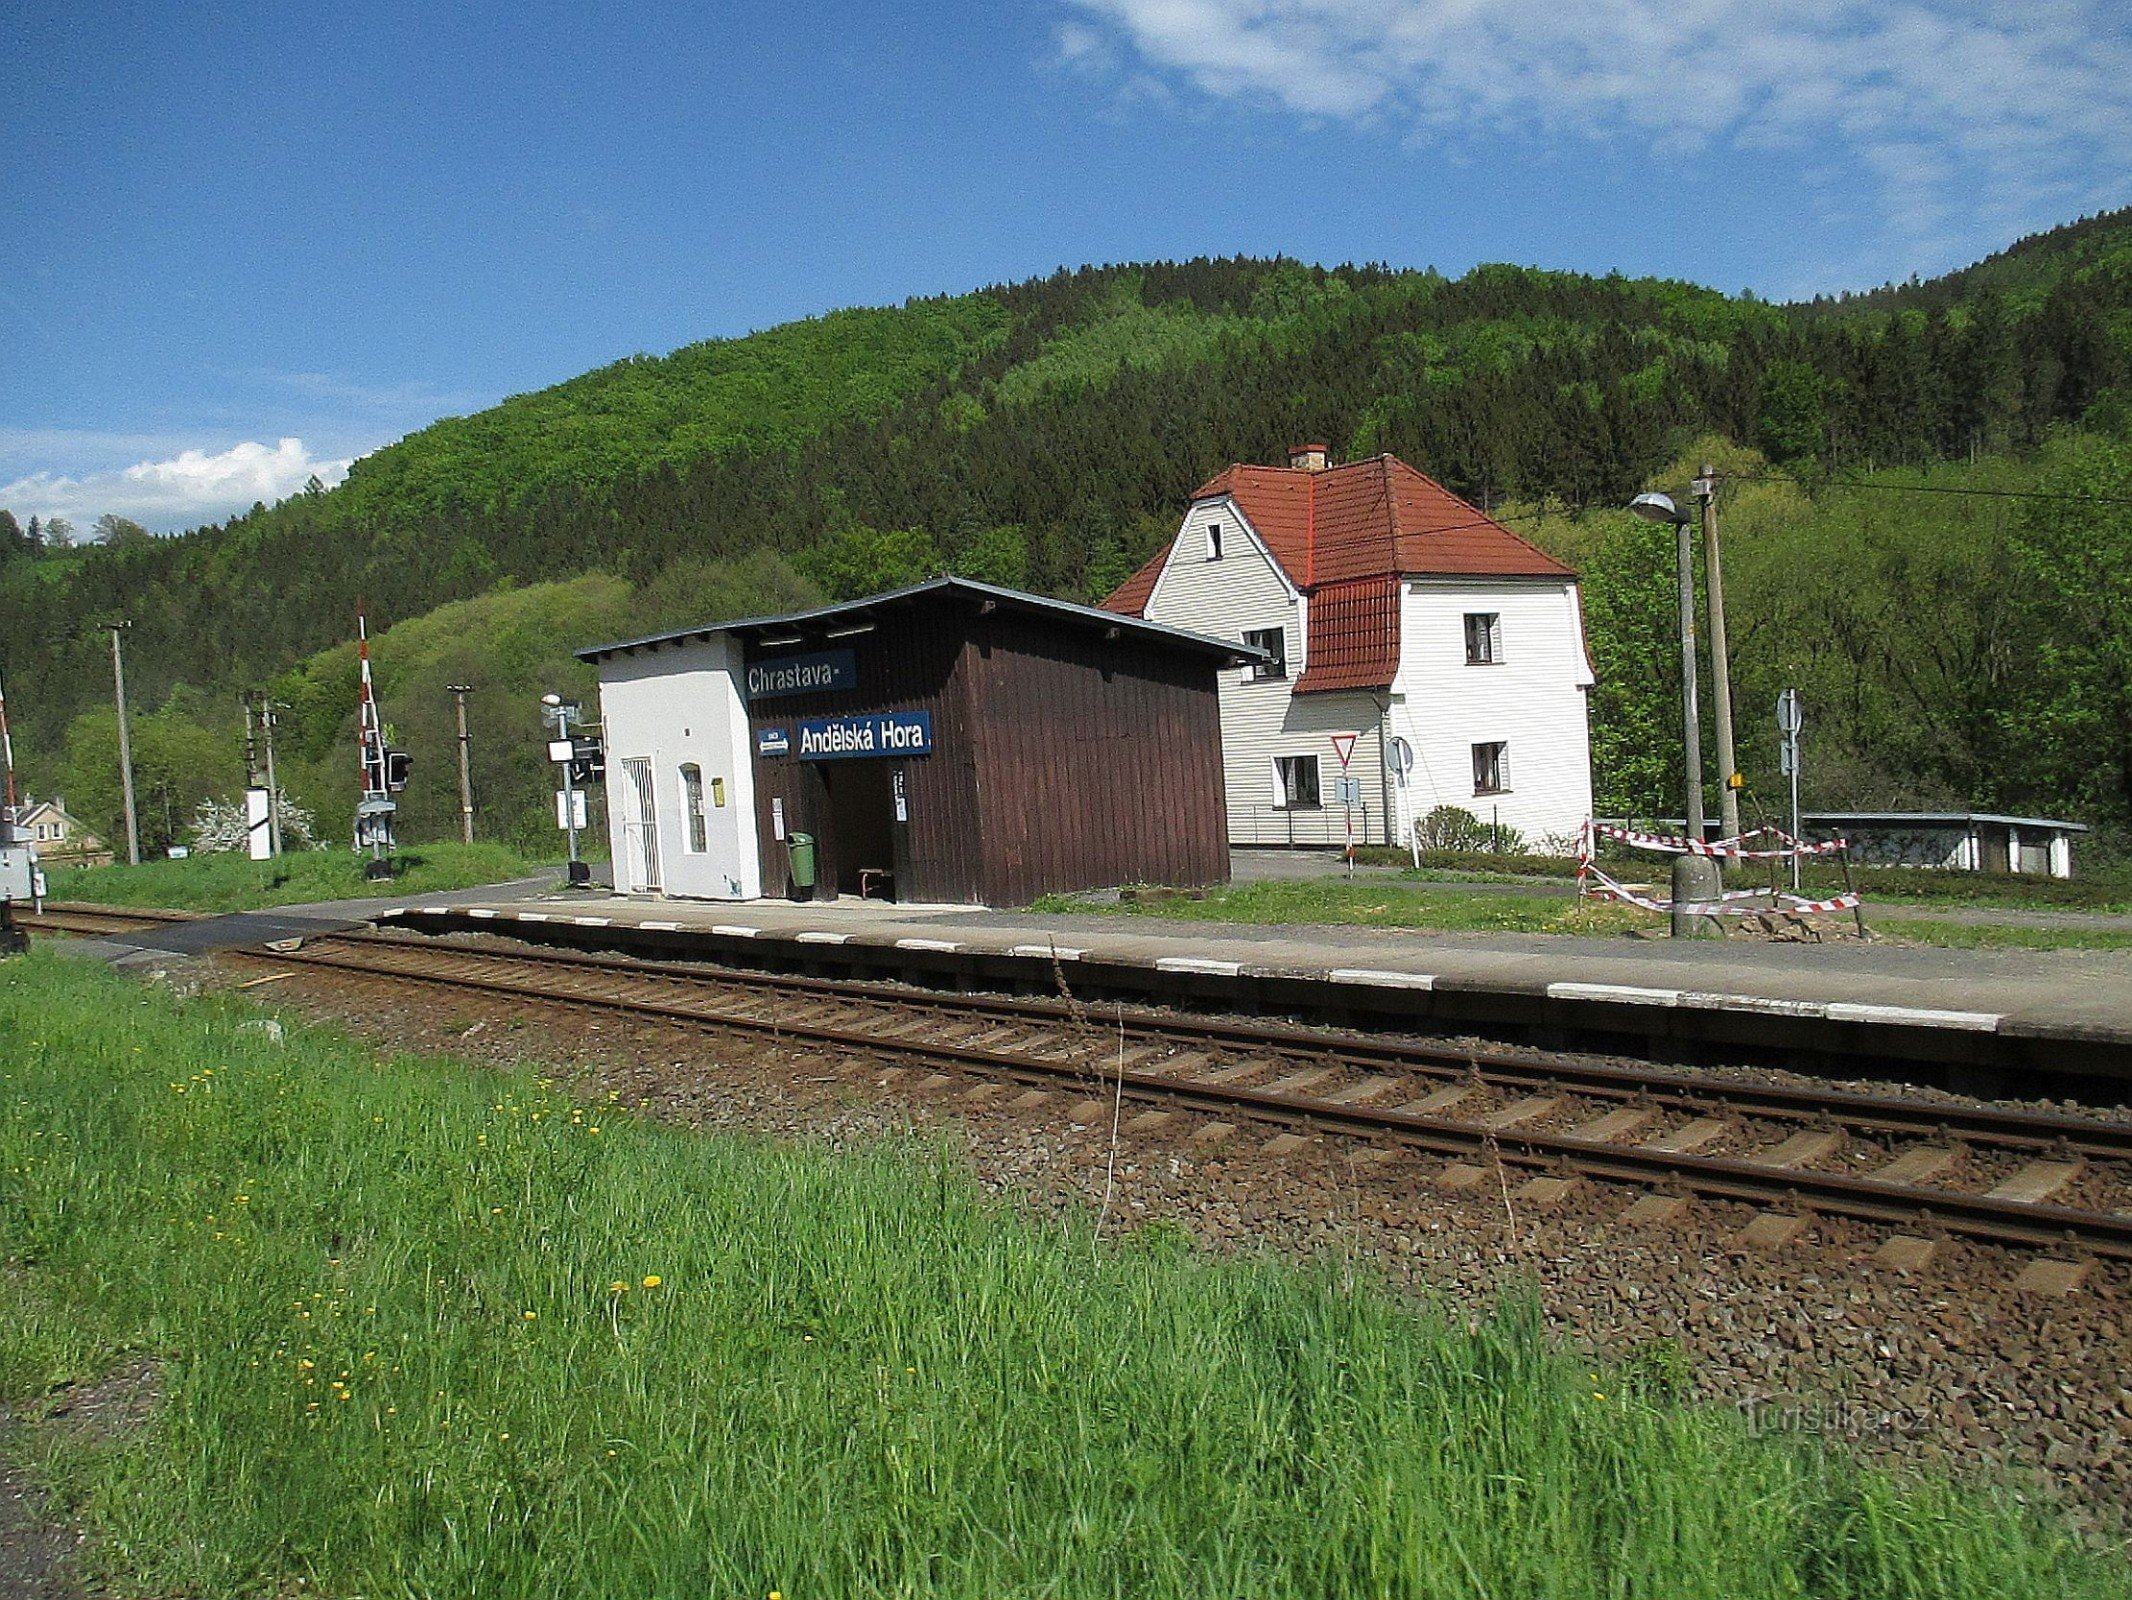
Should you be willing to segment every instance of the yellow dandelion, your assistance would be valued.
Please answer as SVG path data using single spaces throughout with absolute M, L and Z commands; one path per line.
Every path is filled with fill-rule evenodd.
M 630 1286 L 625 1281 L 617 1280 L 610 1283 L 610 1293 L 621 1294 L 628 1292 Z
M 522 1313 L 523 1319 L 528 1321 L 535 1320 L 538 1314 L 532 1310 L 527 1310 Z
M 651 1274 L 643 1277 L 641 1281 L 642 1287 L 649 1289 L 659 1287 L 663 1280 L 659 1274 Z

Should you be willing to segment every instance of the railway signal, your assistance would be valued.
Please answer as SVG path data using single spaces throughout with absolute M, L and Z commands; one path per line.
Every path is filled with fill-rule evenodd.
M 359 677 L 358 692 L 358 737 L 362 794 L 356 809 L 354 848 L 359 852 L 367 848 L 373 858 L 365 865 L 365 878 L 376 880 L 393 877 L 391 854 L 395 846 L 394 823 L 397 807 L 392 795 L 405 789 L 410 761 L 406 752 L 388 749 L 374 693 L 367 637 L 367 620 L 361 608 L 357 609 Z

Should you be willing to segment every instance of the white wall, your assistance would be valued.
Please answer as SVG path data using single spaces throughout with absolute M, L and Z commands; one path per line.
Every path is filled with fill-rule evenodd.
M 722 633 L 704 641 L 611 657 L 601 662 L 601 703 L 607 751 L 606 788 L 616 887 L 627 893 L 644 888 L 630 845 L 636 797 L 624 764 L 630 758 L 648 757 L 652 763 L 661 879 L 666 895 L 710 899 L 754 899 L 762 894 L 746 708 L 740 693 L 741 653 L 737 642 Z M 681 767 L 690 762 L 702 767 L 708 849 L 689 851 Z M 714 779 L 723 779 L 725 804 L 714 805 Z
M 1591 683 L 1574 583 L 1556 579 L 1410 579 L 1402 604 L 1402 654 L 1391 728 L 1414 746 L 1415 768 L 1402 795 L 1402 829 L 1438 805 L 1458 805 L 1486 823 L 1495 819 L 1517 828 L 1531 846 L 1550 836 L 1572 836 L 1592 808 L 1586 689 Z M 1501 660 L 1493 665 L 1467 664 L 1464 619 L 1468 612 L 1495 612 L 1501 619 Z M 1506 793 L 1475 794 L 1471 746 L 1500 740 L 1508 745 L 1509 782 Z
M 1307 607 L 1232 501 L 1224 499 L 1192 506 L 1146 606 L 1148 620 L 1237 641 L 1251 630 L 1281 627 L 1286 635 L 1287 677 L 1255 681 L 1249 668 L 1220 671 L 1219 694 L 1230 839 L 1237 843 L 1344 843 L 1347 814 L 1333 803 L 1340 768 L 1330 734 L 1357 734 L 1348 774 L 1362 779 L 1366 812 L 1355 813 L 1356 839 L 1383 839 L 1384 794 L 1377 735 L 1382 697 L 1351 692 L 1295 696 L 1292 688 L 1307 659 Z M 1286 754 L 1318 757 L 1322 806 L 1318 811 L 1277 810 L 1273 760 Z M 1224 525 L 1223 559 L 1207 560 L 1207 526 L 1214 521 Z

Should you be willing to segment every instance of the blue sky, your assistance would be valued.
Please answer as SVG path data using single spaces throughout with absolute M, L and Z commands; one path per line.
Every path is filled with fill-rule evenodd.
M 0 40 L 20 69 L 1 107 L 0 506 L 89 522 L 110 510 L 167 531 L 277 497 L 412 429 L 614 360 L 843 306 L 967 289 L 1084 262 L 1242 252 L 1462 269 L 1487 260 L 1673 276 L 1779 298 L 1940 272 L 2080 213 L 2132 202 L 2132 41 L 2123 0 L 1848 5 L 1808 0 L 1048 0 L 885 6 L 109 4 L 83 1 L 0 17 Z

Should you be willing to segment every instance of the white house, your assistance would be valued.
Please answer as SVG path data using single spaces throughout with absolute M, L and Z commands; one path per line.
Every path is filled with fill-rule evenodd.
M 1102 604 L 1109 610 L 1262 647 L 1274 661 L 1221 674 L 1220 703 L 1230 837 L 1234 844 L 1341 844 L 1406 842 L 1416 820 L 1445 805 L 1516 829 L 1528 843 L 1570 840 L 1592 808 L 1586 696 L 1592 683 L 1575 572 L 1392 455 L 1332 466 L 1322 444 L 1293 449 L 1288 467 L 1233 465 L 1195 492 L 1176 537 Z

